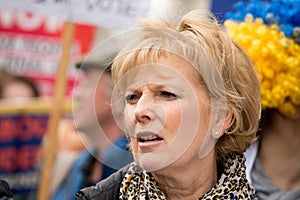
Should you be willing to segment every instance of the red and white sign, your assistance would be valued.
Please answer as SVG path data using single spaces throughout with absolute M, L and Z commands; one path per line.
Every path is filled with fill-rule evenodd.
M 39 14 L 20 11 L 0 10 L 0 68 L 4 68 L 14 73 L 24 75 L 30 77 L 36 82 L 37 82 L 42 95 L 51 96 L 53 93 L 55 79 L 59 61 L 61 55 L 62 47 L 61 35 L 64 21 L 55 16 L 44 16 Z M 69 65 L 69 80 L 67 88 L 67 94 L 70 94 L 73 86 L 75 73 L 74 64 L 75 60 L 81 55 L 87 52 L 91 49 L 93 43 L 96 28 L 94 26 L 77 24 L 74 40 L 73 39 L 71 50 L 71 59 Z

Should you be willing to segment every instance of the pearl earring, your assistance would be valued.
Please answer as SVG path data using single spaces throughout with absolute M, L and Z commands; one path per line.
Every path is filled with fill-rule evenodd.
M 214 135 L 218 135 L 220 133 L 218 131 L 214 131 Z

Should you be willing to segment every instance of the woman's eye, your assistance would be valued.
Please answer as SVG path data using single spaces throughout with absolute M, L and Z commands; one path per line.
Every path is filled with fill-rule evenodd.
M 125 98 L 127 103 L 132 104 L 136 103 L 138 100 L 138 96 L 134 94 L 129 94 L 131 95 L 127 95 Z
M 163 98 L 170 99 L 170 100 L 177 99 L 177 95 L 173 93 L 165 91 L 161 91 L 160 94 Z

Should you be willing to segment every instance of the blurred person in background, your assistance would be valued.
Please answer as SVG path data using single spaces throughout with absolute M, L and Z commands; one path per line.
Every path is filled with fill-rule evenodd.
M 1 134 L 9 134 L 13 137 L 9 141 L 1 137 L 0 144 L 1 149 L 0 150 L 4 152 L 4 157 L 10 160 L 2 160 L 0 166 L 1 173 L 0 176 L 8 178 L 7 182 L 9 183 L 15 200 L 30 200 L 35 198 L 36 192 L 38 186 L 39 172 L 38 167 L 40 143 L 42 139 L 37 136 L 37 129 L 35 129 L 35 134 L 31 127 L 40 126 L 36 123 L 41 121 L 39 119 L 35 121 L 36 118 L 27 113 L 27 114 L 16 112 L 7 116 L 5 112 L 1 114 L 1 122 L 0 120 L 1 127 L 5 127 L 5 123 L 7 130 L 1 130 Z M 28 101 L 39 98 L 40 96 L 37 86 L 32 80 L 27 77 L 7 71 L 4 68 L 0 70 L 0 99 L 5 105 L 18 108 L 21 106 L 25 106 Z M 9 165 L 9 163 L 13 159 L 14 168 L 2 167 Z M 19 137 L 24 134 L 27 134 L 24 140 Z M 32 150 L 21 152 L 23 148 Z M 16 153 L 12 155 L 9 150 L 11 150 Z M 42 127 L 45 124 L 41 124 Z M 33 122 L 36 124 L 31 124 Z
M 57 140 L 58 142 L 55 150 L 56 154 L 54 169 L 55 176 L 52 177 L 50 191 L 52 192 L 56 190 L 69 170 L 74 161 L 75 161 L 81 152 L 85 150 L 85 147 L 83 143 L 88 144 L 88 140 L 86 136 L 81 134 L 76 131 L 75 125 L 73 121 L 70 117 L 63 117 L 59 122 L 58 127 Z M 4 70 L 1 70 L 0 77 L 0 97 L 5 101 L 11 102 L 22 103 L 32 99 L 40 97 L 39 92 L 37 88 L 35 83 L 28 78 L 23 76 L 13 74 L 8 72 Z M 35 199 L 36 193 L 36 189 L 27 195 L 15 195 L 15 199 Z M 42 155 L 46 152 L 38 152 L 35 158 L 36 167 L 38 171 L 40 166 L 43 161 Z M 47 134 L 46 131 L 43 135 L 43 142 L 41 150 L 43 150 L 47 144 Z
M 267 1 L 252 0 L 247 3 L 243 2 L 239 2 L 234 6 L 235 12 L 229 12 L 226 17 L 225 25 L 229 33 L 246 51 L 256 64 L 260 73 L 261 89 L 262 94 L 261 101 L 263 108 L 262 119 L 260 129 L 258 133 L 259 140 L 250 147 L 246 152 L 247 160 L 247 174 L 248 178 L 256 189 L 258 197 L 263 200 L 293 200 L 300 199 L 300 87 L 300 0 L 291 1 L 277 0 Z
M 6 71 L 2 69 L 0 71 L 0 98 L 3 99 L 7 99 L 12 100 L 10 99 L 29 98 L 35 98 L 39 97 L 39 92 L 37 86 L 32 81 L 27 78 L 23 76 L 15 75 Z
M 134 159 L 128 149 L 128 140 L 115 121 L 112 111 L 111 104 L 111 98 L 113 90 L 111 79 L 110 70 L 111 63 L 117 51 L 113 49 L 112 51 L 95 51 L 78 60 L 75 66 L 79 69 L 78 84 L 74 90 L 73 98 L 74 108 L 74 120 L 77 130 L 88 138 L 89 143 L 85 143 L 86 149 L 73 163 L 68 172 L 52 196 L 53 200 L 65 200 L 75 199 L 75 193 L 81 188 L 94 185 L 99 181 L 106 178 L 119 169 L 129 163 Z M 64 164 L 62 159 L 61 165 Z
M 50 190 L 50 194 L 54 194 L 60 186 L 65 184 L 64 180 L 68 174 L 72 166 L 76 161 L 82 152 L 86 150 L 86 146 L 89 142 L 88 138 L 82 132 L 78 132 L 76 128 L 73 120 L 69 117 L 63 117 L 59 122 L 58 126 L 57 139 L 57 145 L 55 151 L 56 151 L 54 164 L 53 169 L 53 176 L 51 180 Z M 47 141 L 47 133 L 44 139 L 43 148 L 46 149 Z

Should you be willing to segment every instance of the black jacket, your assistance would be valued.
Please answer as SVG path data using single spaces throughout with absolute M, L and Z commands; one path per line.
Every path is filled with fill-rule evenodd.
M 119 191 L 122 180 L 128 170 L 130 166 L 130 164 L 128 164 L 128 165 L 118 171 L 110 176 L 106 179 L 101 181 L 94 186 L 88 187 L 81 190 L 76 194 L 76 199 L 79 200 L 118 200 L 119 198 Z
M 8 184 L 5 180 L 0 179 L 0 200 L 12 200 L 13 198 L 13 197 L 12 193 Z

